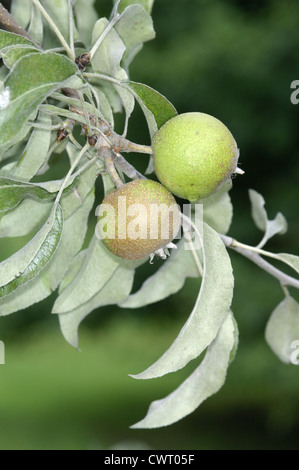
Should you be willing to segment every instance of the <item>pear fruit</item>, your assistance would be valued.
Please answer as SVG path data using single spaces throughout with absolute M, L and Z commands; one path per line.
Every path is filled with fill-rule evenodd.
M 188 200 L 192 202 L 207 197 L 218 189 L 234 173 L 244 173 L 237 166 L 239 154 L 238 148 L 234 138 L 228 129 L 221 121 L 210 115 L 198 112 L 192 112 L 178 115 L 166 122 L 157 132 L 154 136 L 152 145 L 156 175 L 162 184 L 175 195 Z
M 105 245 L 113 254 L 122 258 L 133 260 L 137 260 L 153 254 L 167 246 L 176 236 L 179 230 L 181 222 L 181 216 L 179 208 L 172 194 L 158 182 L 146 179 L 141 179 L 129 182 L 120 188 L 108 194 L 104 199 L 98 209 L 97 213 L 98 217 L 97 232 Z

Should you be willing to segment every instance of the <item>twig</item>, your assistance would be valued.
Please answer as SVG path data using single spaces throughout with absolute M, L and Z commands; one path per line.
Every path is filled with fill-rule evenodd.
M 257 251 L 256 247 L 250 247 L 249 245 L 245 245 L 238 242 L 232 238 L 221 234 L 219 234 L 224 244 L 228 247 L 241 254 L 253 262 L 265 271 L 272 275 L 274 277 L 279 280 L 282 286 L 291 286 L 299 289 L 299 280 L 287 275 L 280 270 L 276 268 L 262 258 L 260 254 L 266 255 L 276 259 L 280 259 L 277 255 L 266 252 L 262 250 Z

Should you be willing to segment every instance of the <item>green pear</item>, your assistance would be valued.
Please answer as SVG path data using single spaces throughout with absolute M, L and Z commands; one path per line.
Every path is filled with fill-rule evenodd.
M 157 132 L 154 136 L 152 145 L 156 175 L 161 183 L 175 195 L 190 201 L 195 201 L 206 197 L 214 192 L 234 173 L 244 173 L 237 166 L 239 151 L 233 136 L 225 125 L 214 117 L 207 114 L 196 112 L 192 112 L 178 115 L 166 122 Z

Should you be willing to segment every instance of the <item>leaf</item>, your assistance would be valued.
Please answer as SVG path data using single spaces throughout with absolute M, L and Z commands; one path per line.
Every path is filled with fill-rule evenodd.
M 137 4 L 141 5 L 148 13 L 151 13 L 154 0 L 122 0 L 119 5 L 118 10 L 120 13 L 125 10 L 125 9 L 128 5 Z
M 160 127 L 177 114 L 177 112 L 171 103 L 162 95 L 152 88 L 144 84 L 130 81 L 127 81 L 126 84 L 132 91 L 143 111 L 147 121 L 151 137 L 155 134 Z
M 21 178 L 28 181 L 32 179 L 38 172 L 47 158 L 51 140 L 51 131 L 50 127 L 52 123 L 50 116 L 40 113 L 37 122 L 49 128 L 45 129 L 34 127 L 25 148 L 16 164 L 15 168 L 12 172 L 12 176 L 16 178 Z
M 222 191 L 221 190 L 202 200 L 200 200 L 195 204 L 203 204 L 203 220 L 218 233 L 225 234 L 227 233 L 230 227 L 232 220 L 233 212 L 233 208 L 230 196 L 226 190 Z
M 12 69 L 18 60 L 24 56 L 25 56 L 32 53 L 36 53 L 40 52 L 36 47 L 32 47 L 24 45 L 14 45 L 16 46 L 12 46 L 5 48 L 1 51 L 1 55 L 4 63 L 9 69 Z
M 81 167 L 79 168 L 77 173 L 73 174 L 80 177 L 76 180 L 76 184 L 72 186 L 71 190 L 64 194 L 61 204 L 63 208 L 65 218 L 69 217 L 80 207 L 87 196 L 94 187 L 98 175 L 102 170 L 102 163 L 96 162 L 91 165 L 87 166 L 83 172 Z
M 204 358 L 201 363 L 189 377 L 174 391 L 163 399 L 154 401 L 150 406 L 147 414 L 145 418 L 131 427 L 135 429 L 144 428 L 155 428 L 169 425 L 178 421 L 194 411 L 202 402 L 212 395 L 218 392 L 225 382 L 228 367 L 231 361 L 231 354 L 235 346 L 236 338 L 235 325 L 231 312 L 226 317 L 215 338 L 209 346 Z
M 51 181 L 39 184 L 22 182 L 10 179 L 0 177 L 0 212 L 9 210 L 15 207 L 25 198 L 30 197 L 42 200 L 53 199 L 58 192 L 62 184 L 63 180 Z M 72 190 L 77 185 L 79 178 L 73 175 L 63 193 L 66 194 Z
M 249 193 L 251 204 L 252 217 L 257 227 L 261 230 L 265 232 L 264 237 L 258 245 L 259 248 L 263 247 L 270 238 L 277 234 L 282 234 L 286 233 L 287 229 L 287 222 L 285 218 L 281 213 L 277 213 L 275 219 L 269 220 L 266 210 L 264 209 L 265 201 L 263 197 L 258 193 L 250 188 Z
M 42 300 L 52 294 L 57 288 L 69 267 L 72 260 L 81 248 L 86 234 L 88 217 L 94 201 L 94 190 L 92 190 L 83 203 L 64 223 L 64 228 L 60 242 L 55 255 L 48 264 L 37 277 L 20 287 L 14 292 L 8 296 L 0 299 L 0 315 L 7 315 L 16 311 L 27 307 Z
M 70 33 L 69 35 L 69 17 L 68 0 L 58 0 L 52 1 L 44 0 L 40 0 L 40 2 L 58 28 L 60 32 L 69 44 Z M 46 49 L 57 46 L 61 46 L 60 42 L 54 34 L 51 28 L 45 20 L 44 25 L 44 48 Z M 78 37 L 78 33 L 74 25 L 74 39 L 76 40 Z
M 95 0 L 77 0 L 74 6 L 74 10 L 79 36 L 86 46 L 89 46 L 91 42 L 91 36 L 92 30 L 91 25 L 94 25 L 98 18 L 98 15 L 93 5 Z
M 299 334 L 299 305 L 289 294 L 276 308 L 272 313 L 266 327 L 265 336 L 266 340 L 270 347 L 282 362 L 288 363 L 292 362 L 292 356 L 294 352 L 294 343 L 298 346 Z
M 53 198 L 54 195 L 41 187 L 37 185 L 28 183 L 24 183 L 10 179 L 4 178 L 0 178 L 0 212 L 9 210 L 15 207 L 26 197 L 34 197 L 40 199 L 46 199 Z
M 177 292 L 182 288 L 187 277 L 198 277 L 199 273 L 197 268 L 191 251 L 188 251 L 187 240 L 181 240 L 177 245 L 177 249 L 171 251 L 171 256 L 165 261 L 160 269 L 153 275 L 148 278 L 143 284 L 139 291 L 131 295 L 120 304 L 118 305 L 123 308 L 138 308 L 164 299 Z
M 32 3 L 31 0 L 13 0 L 12 2 L 11 9 L 11 13 L 14 18 L 20 25 L 22 28 L 26 29 L 30 21 L 31 13 L 31 7 Z
M 132 287 L 134 275 L 134 270 L 118 264 L 117 270 L 113 271 L 106 283 L 101 285 L 95 295 L 90 298 L 88 302 L 68 313 L 60 314 L 59 317 L 60 325 L 62 333 L 66 340 L 73 346 L 77 348 L 78 346 L 78 328 L 83 319 L 91 312 L 97 308 L 107 305 L 112 305 L 118 302 L 120 302 L 129 295 Z
M 42 44 L 43 40 L 43 18 L 41 12 L 38 7 L 34 4 L 32 2 L 32 7 L 30 25 L 29 23 L 28 31 L 29 35 L 39 44 Z
M 200 291 L 194 308 L 178 336 L 168 350 L 164 353 L 160 359 L 143 372 L 132 377 L 140 379 L 145 379 L 157 377 L 177 370 L 183 367 L 191 360 L 200 355 L 216 336 L 222 322 L 230 306 L 232 299 L 234 281 L 230 259 L 222 241 L 214 230 L 204 223 L 202 238 L 204 271 Z
M 61 237 L 63 225 L 63 220 L 61 206 L 54 207 L 46 223 L 34 237 L 30 242 L 26 244 L 23 248 L 9 258 L 0 263 L 0 297 L 8 295 L 16 289 L 35 277 L 45 266 L 49 261 L 55 252 Z
M 291 267 L 298 273 L 299 273 L 299 256 L 297 256 L 289 254 L 279 253 L 277 256 L 278 259 L 287 264 Z
M 122 59 L 122 65 L 127 71 L 129 65 L 142 47 L 143 43 L 152 39 L 155 37 L 155 32 L 153 26 L 153 22 L 151 17 L 144 7 L 138 4 L 134 4 L 128 6 L 120 15 L 115 25 L 116 30 L 125 45 L 126 49 Z
M 33 42 L 23 36 L 17 34 L 2 30 L 0 30 L 0 51 L 2 52 L 3 49 L 8 47 L 10 46 L 19 45 L 23 45 L 31 47 L 35 49 L 36 49 L 36 47 Z
M 60 294 L 55 303 L 53 309 L 53 313 L 64 313 L 75 309 L 87 302 L 104 286 L 119 265 L 119 260 L 111 255 L 105 247 L 103 243 L 94 236 L 88 249 L 82 268 L 72 283 Z
M 16 208 L 1 215 L 0 213 L 0 238 L 11 237 L 19 237 L 24 236 L 36 231 L 46 220 L 53 204 L 53 201 L 40 202 L 40 200 L 28 199 L 24 199 Z
M 103 40 L 93 55 L 91 62 L 94 72 L 99 73 L 104 73 L 109 75 L 112 77 L 116 77 L 120 69 L 120 63 L 126 48 L 123 42 L 113 27 Z M 105 18 L 101 18 L 95 23 L 92 34 L 92 47 L 96 43 L 98 39 L 109 25 L 109 21 Z
M 15 138 L 30 116 L 44 99 L 53 91 L 64 83 L 68 78 L 77 73 L 77 66 L 67 58 L 65 56 L 49 52 L 51 53 L 37 53 L 27 55 L 20 59 L 7 77 L 4 82 L 5 87 L 0 93 L 0 101 L 2 109 L 0 116 L 0 146 L 7 144 Z

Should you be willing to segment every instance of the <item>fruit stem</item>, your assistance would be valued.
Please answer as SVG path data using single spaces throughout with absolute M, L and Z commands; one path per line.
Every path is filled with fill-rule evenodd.
M 100 151 L 99 149 L 99 154 L 103 157 L 105 165 L 109 174 L 117 189 L 121 188 L 124 184 L 119 175 L 114 165 L 113 159 L 113 155 L 112 150 L 107 147 L 101 147 Z

